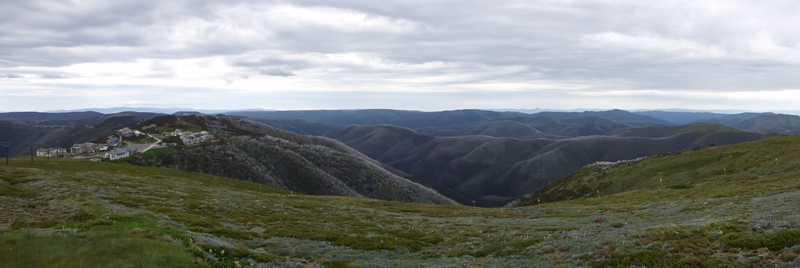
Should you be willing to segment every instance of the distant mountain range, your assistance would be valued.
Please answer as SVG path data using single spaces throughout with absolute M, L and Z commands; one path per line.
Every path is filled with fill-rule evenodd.
M 392 125 L 409 128 L 422 133 L 439 136 L 484 135 L 499 137 L 535 138 L 551 135 L 571 137 L 589 135 L 604 135 L 604 127 L 616 129 L 620 127 L 638 127 L 662 125 L 667 126 L 685 125 L 692 123 L 705 123 L 720 124 L 737 129 L 768 134 L 800 134 L 800 116 L 784 114 L 766 113 L 751 113 L 729 114 L 702 112 L 678 112 L 650 111 L 630 112 L 621 110 L 574 112 L 543 112 L 531 114 L 516 112 L 502 112 L 479 110 L 463 110 L 432 112 L 404 111 L 400 110 L 309 110 L 307 111 L 255 111 L 231 112 L 225 114 L 238 118 L 249 118 L 279 128 L 307 135 L 318 135 L 348 125 Z M 606 127 L 597 122 L 598 130 L 578 130 L 571 134 L 565 132 L 557 133 L 549 133 L 539 128 L 553 118 L 563 125 L 589 120 L 606 120 Z M 544 134 L 533 131 L 527 127 L 532 127 Z M 500 122 L 504 120 L 520 123 Z M 553 129 L 557 126 L 547 126 Z M 502 131 L 507 128 L 510 132 Z
M 375 174 L 389 172 L 386 181 L 402 179 L 434 189 L 448 198 L 468 205 L 474 200 L 481 206 L 500 205 L 538 189 L 589 164 L 599 161 L 616 161 L 695 148 L 730 144 L 761 139 L 774 135 L 800 134 L 800 116 L 769 113 L 751 113 L 729 114 L 687 111 L 643 111 L 631 112 L 620 110 L 574 112 L 570 111 L 527 113 L 516 111 L 463 110 L 428 112 L 381 109 L 365 110 L 245 111 L 222 112 L 228 116 L 217 119 L 215 131 L 229 132 L 228 143 L 205 147 L 191 154 L 174 156 L 212 155 L 228 159 L 248 159 L 244 162 L 229 163 L 237 169 L 218 167 L 227 170 L 239 170 L 242 174 L 225 174 L 235 178 L 256 180 L 271 185 L 317 194 L 357 195 L 396 200 L 403 198 L 375 194 L 340 179 L 344 174 L 335 175 L 333 166 L 311 165 L 314 154 L 306 153 L 280 154 L 298 161 L 278 162 L 274 159 L 260 159 L 264 155 L 248 151 L 250 147 L 259 148 L 273 143 L 275 138 L 297 143 L 291 150 L 303 149 L 305 145 L 333 146 L 335 152 L 357 156 L 350 163 L 368 162 L 380 169 Z M 132 126 L 165 114 L 152 112 L 123 112 L 108 114 L 89 111 L 60 113 L 44 113 L 26 112 L 0 113 L 0 141 L 12 141 L 11 155 L 26 155 L 29 149 L 28 143 L 35 143 L 34 147 L 47 146 L 67 147 L 75 143 L 85 142 L 109 135 L 113 129 Z M 301 174 L 327 174 L 337 179 L 309 176 L 329 185 L 348 185 L 339 192 L 323 192 L 275 179 L 287 175 L 277 170 L 292 164 L 291 172 Z M 199 166 L 183 166 L 202 172 L 214 166 L 214 162 L 193 161 Z M 175 114 L 199 114 L 187 109 L 175 109 Z M 215 117 L 198 116 L 196 125 Z M 247 119 L 244 129 L 236 119 Z M 263 177 L 271 171 L 281 175 Z M 277 168 L 268 172 L 265 166 Z
M 589 164 L 600 161 L 615 161 L 702 147 L 732 144 L 766 138 L 768 135 L 741 131 L 722 126 L 699 123 L 682 127 L 666 126 L 637 127 L 635 131 L 620 131 L 613 135 L 600 135 L 558 139 L 519 139 L 478 136 L 438 137 L 421 134 L 410 129 L 387 125 L 377 126 L 350 126 L 331 132 L 325 135 L 340 141 L 373 158 L 437 186 L 438 191 L 463 204 L 470 204 L 472 200 L 477 200 L 479 205 L 488 206 L 502 205 L 520 196 L 538 189 Z

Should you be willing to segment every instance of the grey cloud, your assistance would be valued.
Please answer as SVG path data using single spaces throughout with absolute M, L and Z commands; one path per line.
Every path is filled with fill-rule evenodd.
M 516 2 L 520 7 L 513 7 L 514 1 L 506 1 L 449 8 L 440 3 L 430 3 L 427 9 L 410 8 L 401 3 L 325 3 L 318 1 L 307 1 L 308 4 L 337 5 L 342 8 L 359 8 L 389 16 L 407 18 L 426 26 L 418 32 L 404 36 L 325 33 L 325 29 L 308 28 L 304 31 L 281 32 L 286 45 L 307 51 L 361 51 L 370 52 L 398 62 L 421 63 L 432 61 L 474 63 L 497 66 L 525 65 L 530 73 L 515 77 L 506 76 L 493 79 L 535 79 L 542 76 L 551 79 L 581 81 L 587 83 L 616 85 L 615 80 L 627 80 L 626 85 L 633 87 L 682 88 L 697 88 L 722 90 L 755 86 L 762 88 L 774 88 L 797 87 L 799 82 L 770 85 L 761 75 L 742 69 L 756 59 L 719 59 L 732 64 L 721 68 L 707 65 L 717 60 L 704 58 L 682 59 L 680 51 L 635 51 L 612 44 L 590 44 L 582 38 L 592 34 L 615 32 L 635 36 L 652 36 L 681 41 L 687 39 L 707 48 L 747 39 L 752 32 L 738 33 L 739 28 L 714 23 L 729 20 L 722 16 L 703 11 L 701 7 L 681 7 L 681 3 L 655 5 L 643 2 L 624 1 L 613 4 L 578 2 L 555 2 L 551 4 Z M 782 72 L 794 71 L 797 66 L 784 66 Z M 729 76 L 734 79 L 708 79 L 717 76 Z M 462 72 L 479 71 L 466 67 Z M 732 82 L 740 80 L 751 81 L 745 84 Z
M 260 70 L 259 69 L 259 73 L 263 75 L 278 76 L 286 77 L 290 76 L 294 76 L 296 75 L 292 72 L 281 67 L 270 67 L 268 68 L 264 68 Z
M 423 81 L 424 85 L 457 88 L 463 85 L 499 82 L 525 84 L 546 81 L 584 85 L 594 91 L 640 89 L 728 91 L 800 88 L 800 82 L 793 74 L 800 72 L 800 39 L 793 28 L 800 22 L 790 1 L 759 4 L 744 1 L 699 3 L 691 0 L 680 0 L 658 3 L 632 0 L 610 1 L 535 1 L 509 0 L 456 3 L 452 1 L 345 1 L 299 0 L 279 1 L 279 4 L 305 8 L 333 8 L 364 15 L 364 23 L 379 17 L 391 23 L 408 23 L 412 26 L 396 31 L 336 25 L 337 21 L 310 23 L 295 21 L 276 23 L 258 14 L 269 11 L 271 2 L 255 1 L 157 1 L 143 0 L 75 3 L 42 0 L 9 2 L 0 0 L 0 67 L 59 67 L 88 62 L 130 62 L 142 59 L 187 59 L 220 56 L 232 68 L 222 79 L 229 83 L 250 77 L 246 73 L 288 77 L 299 73 L 333 87 L 346 88 L 368 85 L 387 85 L 396 88 L 411 87 L 418 84 L 394 81 Z M 329 60 L 328 56 L 356 54 L 388 62 L 391 66 L 359 62 Z M 142 76 L 170 78 L 170 69 L 160 74 L 146 74 Z M 454 73 L 460 77 L 451 80 L 437 79 Z
M 60 74 L 46 73 L 44 74 L 39 74 L 38 76 L 43 79 L 66 79 L 70 77 L 65 75 Z
M 229 85 L 230 85 L 236 81 L 236 80 L 243 79 L 249 79 L 250 75 L 245 73 L 241 73 L 243 74 L 230 74 L 221 76 L 218 78 L 224 81 Z
M 16 74 L 0 74 L 0 78 L 5 78 L 12 79 L 19 78 L 23 78 L 23 76 Z
M 219 78 L 224 81 L 229 85 L 231 85 L 234 81 L 235 83 L 235 78 L 231 77 L 228 77 L 224 76 Z
M 167 42 L 166 35 L 180 30 L 174 26 L 184 21 L 194 18 L 209 19 L 213 13 L 211 1 L 161 1 L 139 0 L 116 2 L 96 2 L 88 1 L 77 3 L 58 1 L 39 0 L 0 5 L 0 58 L 12 60 L 15 66 L 39 66 L 60 67 L 79 63 L 129 61 L 141 58 L 162 58 L 167 59 L 199 57 L 240 53 L 251 48 L 220 38 L 213 38 L 192 44 L 178 44 Z

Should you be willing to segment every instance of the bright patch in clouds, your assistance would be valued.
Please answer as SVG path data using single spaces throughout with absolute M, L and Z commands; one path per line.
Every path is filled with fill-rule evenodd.
M 125 106 L 176 107 L 211 109 L 290 109 L 385 108 L 431 110 L 470 108 L 548 108 L 653 109 L 657 108 L 795 110 L 800 98 L 800 35 L 796 35 L 800 6 L 796 1 L 674 1 L 659 3 L 636 1 L 506 1 L 457 3 L 446 1 L 212 1 L 36 1 L 0 2 L 0 111 L 52 110 Z

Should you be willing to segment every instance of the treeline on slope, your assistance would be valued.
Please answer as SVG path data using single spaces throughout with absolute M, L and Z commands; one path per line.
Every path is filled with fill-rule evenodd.
M 646 115 L 668 121 L 676 125 L 682 125 L 697 122 L 719 124 L 741 130 L 770 134 L 800 134 L 800 116 L 787 114 L 765 113 L 750 113 L 728 114 L 701 112 L 676 112 L 654 111 L 648 111 L 644 112 L 637 112 L 637 114 Z
M 230 112 L 229 115 L 250 118 L 274 127 L 306 135 L 322 135 L 339 127 L 350 125 L 393 125 L 409 128 L 428 135 L 447 136 L 484 135 L 498 137 L 523 138 L 547 138 L 570 137 L 593 135 L 604 135 L 608 132 L 629 127 L 684 125 L 699 122 L 703 123 L 720 124 L 741 130 L 758 132 L 768 134 L 800 134 L 800 116 L 769 113 L 751 113 L 729 114 L 702 112 L 685 112 L 653 111 L 631 112 L 620 110 L 573 112 L 543 112 L 531 114 L 515 112 L 501 112 L 481 110 L 460 110 L 433 112 L 428 112 L 393 110 L 311 110 L 309 111 L 254 111 Z
M 43 113 L 41 112 L 16 112 L 0 113 L 0 121 L 10 121 L 23 122 L 38 125 L 53 125 L 76 126 L 83 125 L 94 126 L 114 117 L 134 117 L 143 120 L 147 120 L 164 114 L 144 112 L 123 112 L 107 114 L 103 114 L 98 112 L 86 111 L 88 112 Z
M 421 134 L 409 129 L 392 126 L 350 126 L 328 133 L 329 137 L 336 139 L 362 152 L 368 156 L 417 177 L 445 187 L 451 191 L 441 191 L 462 204 L 471 204 L 472 200 L 483 206 L 499 206 L 532 192 L 591 163 L 602 161 L 617 161 L 699 147 L 730 144 L 761 139 L 768 136 L 762 134 L 744 132 L 717 125 L 697 124 L 681 127 L 647 127 L 653 130 L 639 130 L 658 134 L 651 137 L 593 136 L 557 140 L 547 139 L 513 139 L 482 136 L 437 137 Z
M 559 139 L 574 137 L 598 135 L 606 135 L 617 130 L 637 127 L 658 126 L 658 124 L 638 121 L 627 121 L 617 120 L 595 116 L 555 118 L 546 116 L 533 117 L 526 116 L 524 117 L 512 117 L 487 121 L 464 125 L 456 125 L 447 127 L 425 128 L 416 130 L 421 133 L 436 136 L 463 136 L 482 135 L 503 138 L 536 139 L 538 138 Z
M 359 196 L 388 200 L 429 203 L 453 203 L 449 199 L 428 188 L 395 175 L 380 167 L 377 162 L 334 140 L 321 137 L 310 137 L 276 129 L 256 122 L 245 120 L 236 120 L 225 116 L 185 115 L 174 118 L 184 122 L 193 128 L 208 131 L 221 138 L 219 142 L 197 146 L 184 147 L 154 156 L 147 154 L 134 156 L 128 162 L 133 164 L 163 166 L 184 170 L 211 174 L 261 183 L 307 194 Z M 148 125 L 157 122 L 170 122 L 164 118 L 155 118 L 141 124 Z
M 234 112 L 228 114 L 252 119 L 277 128 L 305 135 L 321 135 L 347 125 L 390 125 L 406 127 L 422 133 L 437 136 L 451 136 L 484 135 L 498 137 L 523 138 L 557 138 L 593 135 L 603 135 L 607 132 L 622 128 L 661 125 L 670 125 L 668 121 L 620 110 L 580 112 L 551 112 L 535 114 L 527 114 L 515 112 L 500 112 L 481 110 L 461 110 L 434 112 L 427 112 L 392 110 L 335 110 L 329 111 L 313 110 L 311 111 L 280 111 Z

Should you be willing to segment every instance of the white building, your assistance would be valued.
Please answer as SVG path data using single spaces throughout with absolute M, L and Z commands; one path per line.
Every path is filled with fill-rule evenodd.
M 115 160 L 128 157 L 135 153 L 136 151 L 135 149 L 127 148 L 125 149 L 118 150 L 110 152 L 109 152 L 104 155 L 104 158 L 111 160 Z

